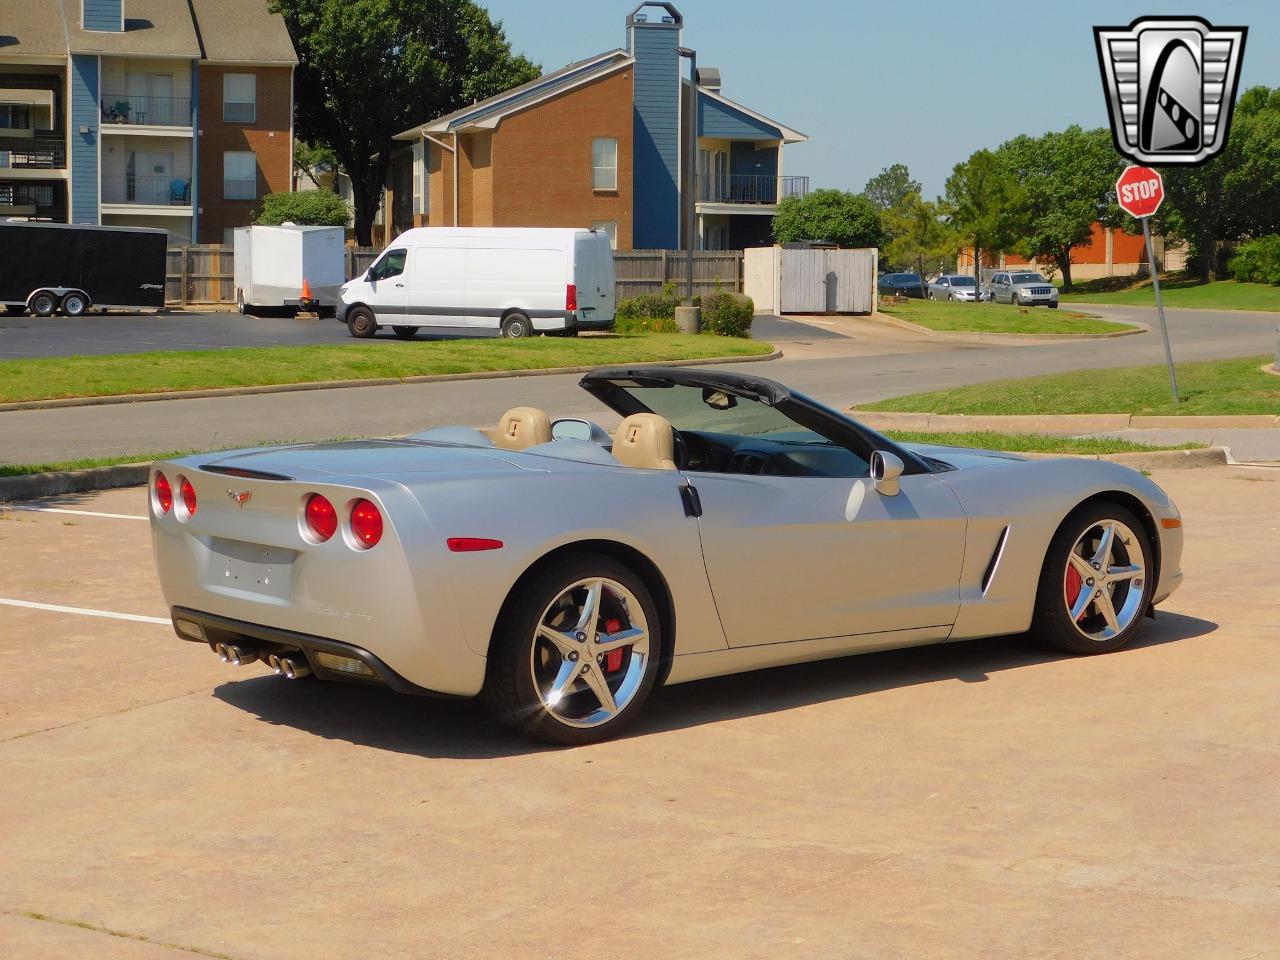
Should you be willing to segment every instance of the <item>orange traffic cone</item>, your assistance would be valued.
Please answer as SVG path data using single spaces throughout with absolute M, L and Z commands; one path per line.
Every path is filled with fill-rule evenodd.
M 310 303 L 313 299 L 312 293 L 308 279 L 304 278 L 300 299 L 305 304 Z

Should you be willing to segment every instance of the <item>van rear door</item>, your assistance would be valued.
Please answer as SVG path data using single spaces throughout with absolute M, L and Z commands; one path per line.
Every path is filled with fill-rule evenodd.
M 607 235 L 598 231 L 580 231 L 575 238 L 574 281 L 576 286 L 579 314 L 584 326 L 612 326 L 615 310 L 615 292 L 614 265 L 612 249 Z

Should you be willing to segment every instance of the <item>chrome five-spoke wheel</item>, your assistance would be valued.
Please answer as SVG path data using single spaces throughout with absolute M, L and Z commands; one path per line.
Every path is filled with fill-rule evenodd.
M 1120 648 L 1134 635 L 1149 605 L 1156 574 L 1152 544 L 1147 528 L 1126 508 L 1113 502 L 1097 502 L 1077 508 L 1058 529 L 1047 553 L 1040 578 L 1032 627 L 1034 632 L 1058 648 L 1077 653 L 1100 653 Z
M 508 599 L 492 638 L 484 694 L 492 710 L 507 722 L 540 739 L 566 744 L 582 744 L 609 738 L 638 713 L 656 681 L 663 652 L 662 624 L 648 583 L 626 564 L 611 556 L 587 553 L 553 559 L 526 575 Z
M 636 694 L 645 675 L 650 654 L 648 625 L 639 601 L 623 584 L 608 578 L 590 578 L 571 584 L 543 611 L 530 652 L 530 667 L 538 696 L 543 706 L 565 725 L 582 728 L 605 724 L 628 706 Z

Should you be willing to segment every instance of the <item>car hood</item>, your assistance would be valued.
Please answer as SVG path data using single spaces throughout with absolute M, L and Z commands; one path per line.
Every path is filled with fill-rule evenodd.
M 1029 458 L 1014 453 L 935 444 L 913 443 L 904 443 L 900 445 L 916 454 L 929 458 L 942 461 L 958 469 L 968 469 L 994 466 L 1015 461 L 1023 461 Z

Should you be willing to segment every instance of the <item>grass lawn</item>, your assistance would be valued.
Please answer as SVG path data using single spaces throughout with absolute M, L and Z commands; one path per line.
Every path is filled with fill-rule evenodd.
M 1165 306 L 1183 308 L 1280 311 L 1280 287 L 1264 284 L 1217 281 L 1207 282 L 1179 275 L 1172 275 L 1161 280 L 1162 298 Z M 1118 285 L 1112 277 L 1110 282 L 1104 281 L 1076 284 L 1076 290 L 1069 294 L 1060 294 L 1061 302 L 1151 306 L 1155 305 L 1153 288 L 1148 280 L 1136 285 L 1128 284 Z
M 987 431 L 955 433 L 908 431 L 884 431 L 885 435 L 898 442 L 930 444 L 963 447 L 971 447 L 989 450 L 1036 453 L 1083 454 L 1087 455 L 1148 452 L 1154 450 L 1183 449 L 1197 449 L 1206 445 L 1198 443 L 1186 443 L 1174 446 L 1155 446 L 1137 443 L 1119 438 L 1075 438 L 1033 434 L 1003 433 Z
M 1280 377 L 1264 373 L 1259 369 L 1272 358 L 1263 357 L 1178 364 L 1176 369 L 1182 402 L 1174 406 L 1165 365 L 1084 371 L 996 381 L 952 389 L 893 398 L 861 407 L 867 410 L 982 415 L 1126 413 L 1136 415 L 1216 415 L 1261 414 L 1280 415 Z
M 516 341 L 489 339 L 410 342 L 382 341 L 344 344 L 193 351 L 168 351 L 138 354 L 4 360 L 0 364 L 0 402 L 339 380 L 403 377 L 483 371 L 509 371 L 571 366 L 627 364 L 667 360 L 759 355 L 771 352 L 773 345 L 759 341 L 706 335 L 644 334 L 531 339 Z
M 880 308 L 882 312 L 936 331 L 1035 334 L 1088 334 L 1121 332 L 1131 327 L 1098 319 L 1092 315 L 1065 309 L 1052 310 L 1044 307 L 1024 308 L 1006 304 L 980 303 L 962 303 L 909 299 L 903 304 Z
M 134 463 L 141 463 L 178 458 L 199 452 L 195 450 L 183 450 L 151 454 L 94 458 L 85 458 L 61 462 L 28 464 L 0 464 L 0 477 L 11 476 L 19 476 L 37 473 L 59 472 Z

